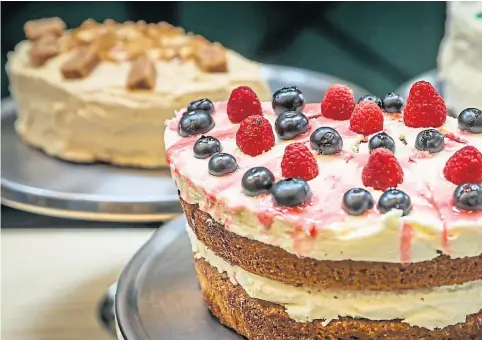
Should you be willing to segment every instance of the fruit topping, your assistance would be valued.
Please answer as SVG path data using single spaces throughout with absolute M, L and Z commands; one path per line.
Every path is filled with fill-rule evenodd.
M 298 178 L 289 178 L 280 181 L 275 184 L 272 189 L 273 198 L 276 204 L 281 206 L 285 206 L 292 207 L 301 205 L 307 202 L 311 195 L 310 187 L 307 182 L 302 179 Z
M 392 152 L 384 148 L 378 148 L 373 151 L 370 156 L 367 163 L 362 172 L 362 180 L 364 185 L 368 187 L 372 187 L 377 190 L 385 190 L 391 187 L 396 187 L 403 182 L 404 173 L 397 159 Z
M 254 115 L 248 117 L 242 121 L 236 134 L 236 143 L 242 152 L 251 156 L 255 156 L 271 149 L 275 143 L 275 137 L 271 125 L 267 119 L 259 115 Z
M 387 93 L 383 99 L 383 102 L 382 107 L 385 112 L 390 113 L 400 113 L 402 110 L 404 103 L 404 99 L 399 95 L 395 93 Z
M 411 200 L 409 196 L 404 192 L 400 190 L 391 188 L 384 192 L 380 197 L 378 203 L 378 208 L 382 213 L 386 213 L 394 209 L 403 210 L 403 217 L 409 214 L 412 208 Z
M 454 201 L 454 205 L 458 208 L 462 210 L 471 211 L 482 211 L 482 186 L 478 184 L 474 183 L 465 183 L 460 185 L 455 189 L 453 197 Z
M 482 182 L 482 153 L 473 146 L 466 146 L 455 152 L 447 161 L 443 171 L 446 179 L 453 183 L 458 185 L 469 182 L 478 183 Z
M 482 110 L 474 108 L 468 108 L 463 110 L 458 117 L 458 125 L 461 130 L 469 132 L 475 134 L 482 134 Z
M 241 86 L 236 88 L 232 91 L 227 104 L 227 114 L 229 118 L 232 123 L 239 123 L 249 116 L 254 115 L 262 115 L 262 109 L 261 104 L 259 99 L 255 93 L 250 87 L 245 86 Z
M 343 145 L 343 141 L 341 137 L 338 132 L 334 129 L 330 127 L 320 127 L 311 134 L 310 139 L 310 144 L 312 149 L 317 151 L 323 155 L 333 155 L 338 153 L 342 151 Z
M 206 136 L 202 135 L 195 143 L 193 147 L 194 156 L 200 159 L 204 159 L 209 157 L 216 153 L 221 152 L 221 145 L 218 139 L 214 137 L 210 136 Z
M 350 215 L 356 216 L 360 215 L 373 208 L 374 202 L 372 195 L 366 190 L 362 188 L 354 188 L 349 190 L 344 194 L 343 199 L 343 209 Z
M 222 176 L 233 172 L 238 169 L 238 165 L 235 158 L 231 155 L 226 153 L 215 153 L 210 159 L 208 165 L 208 169 L 210 174 L 214 176 Z
M 349 120 L 355 107 L 355 101 L 352 92 L 346 85 L 336 84 L 329 88 L 325 94 L 323 99 L 321 103 L 321 111 L 323 116 L 329 118 L 336 120 Z
M 254 167 L 245 172 L 242 178 L 242 185 L 244 193 L 249 196 L 257 196 L 257 195 L 270 192 L 275 180 L 273 173 L 268 169 L 264 167 Z
M 291 87 L 284 87 L 274 92 L 272 102 L 272 107 L 275 113 L 278 115 L 282 114 L 283 112 L 290 111 L 302 112 L 305 104 L 305 100 L 303 94 L 297 87 L 293 86 Z
M 420 132 L 416 137 L 415 144 L 415 148 L 421 151 L 427 151 L 431 153 L 438 153 L 443 149 L 444 145 L 444 135 L 436 129 L 427 129 Z
M 279 138 L 283 140 L 288 140 L 293 139 L 309 130 L 309 122 L 306 116 L 302 113 L 294 111 L 287 111 L 280 114 L 275 122 L 275 130 Z
M 395 143 L 392 137 L 391 137 L 387 134 L 385 132 L 381 132 L 377 134 L 370 138 L 368 145 L 370 153 L 374 150 L 378 148 L 384 148 L 389 150 L 393 153 L 395 153 Z
M 311 180 L 317 176 L 319 171 L 317 162 L 316 161 L 308 147 L 301 143 L 294 143 L 287 146 L 284 153 L 281 164 L 281 168 L 283 177 L 288 178 L 301 178 L 307 181 Z
M 378 105 L 373 102 L 366 101 L 356 105 L 356 106 L 350 119 L 350 130 L 360 134 L 369 135 L 383 130 L 384 119 L 382 111 Z
M 381 108 L 382 108 L 382 102 L 380 98 L 376 96 L 372 95 L 365 95 L 361 97 L 360 97 L 358 101 L 358 103 L 360 103 L 366 101 L 374 102 L 376 104 Z
M 445 123 L 447 116 L 447 109 L 444 101 L 435 88 L 429 83 L 425 81 L 418 81 L 412 85 L 403 114 L 403 118 L 406 126 L 411 127 L 440 127 Z
M 188 104 L 187 109 L 188 111 L 192 111 L 201 110 L 211 114 L 214 112 L 214 106 L 210 99 L 204 98 L 201 99 L 193 101 Z
M 181 117 L 178 128 L 178 134 L 184 137 L 193 135 L 206 133 L 212 129 L 215 124 L 213 119 L 211 115 L 204 111 L 198 110 L 196 111 L 192 111 L 185 114 Z

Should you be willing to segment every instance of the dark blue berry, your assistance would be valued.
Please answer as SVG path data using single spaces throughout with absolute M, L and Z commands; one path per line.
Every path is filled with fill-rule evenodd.
M 354 188 L 349 190 L 344 194 L 343 199 L 343 207 L 346 212 L 351 215 L 357 216 L 362 214 L 368 210 L 372 209 L 374 205 L 374 201 L 372 196 L 367 190 L 360 188 Z
M 383 193 L 379 199 L 378 203 L 378 207 L 381 213 L 386 213 L 394 209 L 398 209 L 403 211 L 403 216 L 408 215 L 412 208 L 411 200 L 409 196 L 404 192 L 400 190 L 396 189 L 389 189 Z
M 482 111 L 478 109 L 474 108 L 468 108 L 463 110 L 458 117 L 458 125 L 461 130 L 469 132 L 475 134 L 482 134 Z
M 381 132 L 371 137 L 368 144 L 370 153 L 374 150 L 378 148 L 384 148 L 389 150 L 393 153 L 395 153 L 395 143 L 392 137 L 391 137 L 387 134 L 385 132 Z
M 193 111 L 199 110 L 204 111 L 210 114 L 214 113 L 214 106 L 210 99 L 204 98 L 198 100 L 190 102 L 187 107 L 188 112 Z
M 193 135 L 206 133 L 212 129 L 215 124 L 213 119 L 211 115 L 204 111 L 198 110 L 189 112 L 181 117 L 179 124 L 178 131 L 179 135 L 184 137 Z
M 399 95 L 395 93 L 389 93 L 384 97 L 382 107 L 383 105 L 383 110 L 388 113 L 400 113 L 404 105 L 404 99 Z
M 360 103 L 366 101 L 371 101 L 375 103 L 381 108 L 382 108 L 382 101 L 379 97 L 372 95 L 366 95 L 359 98 L 358 103 Z
M 427 151 L 431 153 L 438 153 L 443 149 L 444 145 L 444 135 L 436 129 L 427 129 L 418 133 L 416 137 L 415 144 L 415 148 L 422 151 Z
M 195 143 L 193 147 L 194 156 L 197 158 L 202 159 L 212 156 L 212 155 L 221 151 L 221 145 L 218 139 L 211 136 L 206 136 L 202 135 Z
M 320 127 L 311 134 L 310 139 L 310 144 L 313 150 L 319 151 L 319 154 L 326 155 L 333 155 L 342 151 L 343 145 L 343 141 L 341 137 L 338 132 L 334 129 L 330 127 Z
M 467 183 L 459 185 L 455 190 L 453 196 L 454 200 L 454 205 L 458 208 L 462 210 L 475 211 L 482 211 L 482 186 L 478 184 L 474 183 Z
M 277 205 L 284 206 L 292 207 L 301 205 L 305 203 L 310 197 L 311 193 L 310 188 L 307 182 L 302 179 L 298 178 L 290 178 L 279 181 L 275 184 L 272 189 L 272 193 L 274 200 Z
M 288 140 L 293 139 L 299 135 L 305 133 L 309 128 L 309 122 L 306 116 L 302 113 L 294 111 L 288 111 L 279 115 L 275 122 L 275 130 L 280 139 L 284 140 Z
M 217 153 L 212 156 L 209 161 L 208 165 L 209 173 L 214 176 L 222 176 L 233 172 L 238 169 L 238 165 L 235 158 L 231 155 L 226 153 Z
M 243 175 L 242 182 L 242 186 L 246 195 L 251 196 L 256 196 L 263 193 L 268 193 L 271 189 L 275 180 L 273 173 L 268 169 L 264 167 L 255 167 L 250 169 Z
M 304 97 L 301 91 L 297 87 L 294 86 L 290 87 L 284 87 L 278 90 L 273 94 L 272 107 L 275 113 L 279 115 L 280 114 L 287 111 L 291 111 L 302 112 L 304 107 L 305 101 Z

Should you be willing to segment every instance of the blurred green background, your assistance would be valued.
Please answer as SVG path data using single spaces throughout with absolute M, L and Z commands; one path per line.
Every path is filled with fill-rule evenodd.
M 446 3 L 442 2 L 164 2 L 100 2 L 2 2 L 2 42 L 2 97 L 8 95 L 8 81 L 4 69 L 7 53 L 24 37 L 23 25 L 27 20 L 44 17 L 58 16 L 65 20 L 69 27 L 75 27 L 88 17 L 101 21 L 109 17 L 118 21 L 144 19 L 148 22 L 167 21 L 203 35 L 241 53 L 249 58 L 263 62 L 300 67 L 330 74 L 354 82 L 379 95 L 393 90 L 400 84 L 424 71 L 435 68 L 439 43 L 443 35 Z

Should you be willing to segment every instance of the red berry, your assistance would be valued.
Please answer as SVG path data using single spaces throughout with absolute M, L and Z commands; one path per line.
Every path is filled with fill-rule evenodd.
M 443 172 L 447 180 L 458 185 L 465 183 L 476 183 L 478 184 L 482 182 L 482 154 L 478 149 L 473 146 L 466 146 L 455 152 L 448 160 L 444 168 Z
M 227 104 L 227 114 L 232 123 L 240 123 L 244 119 L 249 116 L 254 115 L 262 115 L 262 109 L 260 101 L 256 94 L 250 87 L 245 86 L 241 86 L 236 88 L 232 91 Z
M 375 102 L 369 101 L 365 101 L 359 103 L 355 108 L 353 113 L 350 119 L 350 130 L 363 135 L 369 135 L 383 130 L 384 120 L 383 112 L 379 106 Z
M 349 120 L 355 107 L 355 101 L 352 93 L 350 89 L 345 85 L 335 84 L 328 89 L 321 103 L 321 111 L 323 116 L 329 118 L 336 120 Z
M 251 156 L 255 156 L 271 149 L 275 143 L 275 139 L 272 127 L 267 119 L 259 115 L 252 115 L 242 121 L 236 134 L 236 143 L 242 152 Z
M 364 185 L 368 187 L 372 187 L 377 190 L 384 190 L 396 187 L 403 182 L 403 171 L 398 161 L 392 152 L 384 148 L 378 148 L 372 152 L 367 163 L 362 172 L 362 180 Z
M 406 126 L 413 127 L 440 127 L 445 123 L 447 116 L 447 109 L 444 101 L 435 88 L 429 83 L 425 81 L 418 81 L 412 85 L 403 114 L 403 118 Z
M 294 143 L 287 146 L 285 150 L 281 164 L 282 174 L 284 178 L 300 178 L 308 181 L 316 177 L 319 172 L 317 163 L 308 147 L 302 143 Z

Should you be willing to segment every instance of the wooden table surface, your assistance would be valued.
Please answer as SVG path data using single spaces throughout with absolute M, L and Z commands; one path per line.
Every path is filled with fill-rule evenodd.
M 64 220 L 20 212 L 2 206 L 1 257 L 1 340 L 110 340 L 114 338 L 101 326 L 97 313 L 100 301 L 109 286 L 116 281 L 125 265 L 133 255 L 149 238 L 155 230 L 154 224 L 138 225 L 127 225 Z

